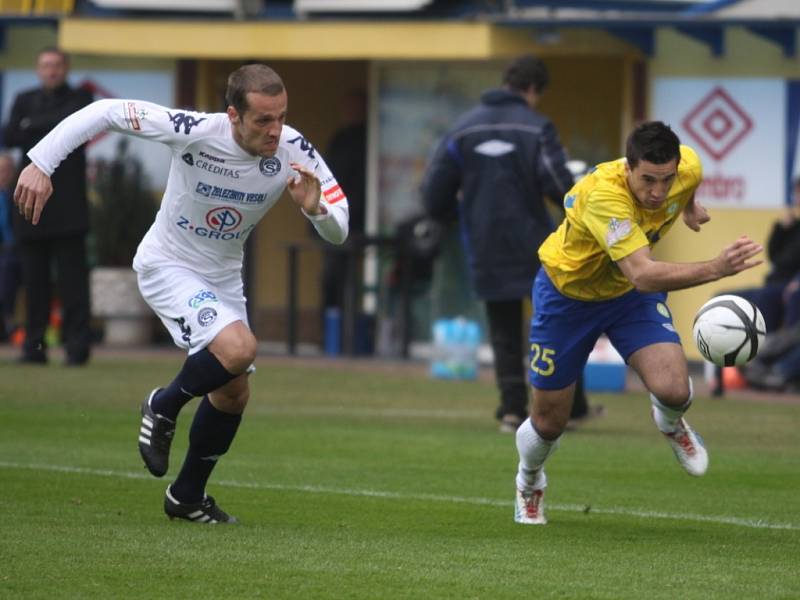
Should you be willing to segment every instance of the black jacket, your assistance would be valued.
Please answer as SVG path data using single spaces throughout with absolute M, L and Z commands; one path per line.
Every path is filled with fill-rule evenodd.
M 86 194 L 86 161 L 84 147 L 82 146 L 69 155 L 52 174 L 53 193 L 49 200 L 38 225 L 34 226 L 24 220 L 15 212 L 15 229 L 19 241 L 47 238 L 56 235 L 80 234 L 88 231 L 88 210 Z M 40 88 L 21 92 L 15 99 L 3 137 L 4 144 L 9 147 L 19 147 L 23 153 L 22 168 L 31 162 L 26 153 L 63 119 L 92 102 L 92 93 L 82 89 L 74 89 L 66 84 L 50 92 Z
M 788 227 L 779 222 L 775 224 L 769 236 L 767 246 L 768 256 L 772 269 L 765 280 L 769 283 L 786 283 L 800 273 L 800 220 L 796 220 Z
M 441 221 L 458 212 L 474 287 L 478 297 L 484 300 L 518 299 L 529 296 L 533 279 L 539 266 L 537 249 L 554 227 L 543 199 L 545 195 L 558 203 L 573 184 L 573 177 L 565 165 L 566 157 L 553 124 L 547 117 L 530 109 L 523 96 L 501 89 L 484 92 L 480 104 L 462 116 L 445 136 L 428 167 L 422 190 L 426 212 Z M 462 202 L 458 202 L 459 189 Z

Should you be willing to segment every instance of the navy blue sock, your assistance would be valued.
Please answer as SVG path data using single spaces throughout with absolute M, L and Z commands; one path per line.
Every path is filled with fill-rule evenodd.
M 227 371 L 219 361 L 206 347 L 205 348 L 187 358 L 181 370 L 174 380 L 165 388 L 156 393 L 150 404 L 154 412 L 171 420 L 175 421 L 180 410 L 193 397 L 202 396 L 223 386 L 237 376 Z
M 190 443 L 185 460 L 176 480 L 170 487 L 172 495 L 181 503 L 196 503 L 203 499 L 206 484 L 219 458 L 229 449 L 243 416 L 223 412 L 214 407 L 206 395 L 200 403 L 190 429 Z

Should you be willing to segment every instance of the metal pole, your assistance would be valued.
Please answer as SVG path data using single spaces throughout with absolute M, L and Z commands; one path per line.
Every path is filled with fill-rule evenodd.
M 287 248 L 287 350 L 288 354 L 293 355 L 296 353 L 296 340 L 298 287 L 297 274 L 299 254 L 299 249 L 297 245 L 291 244 Z

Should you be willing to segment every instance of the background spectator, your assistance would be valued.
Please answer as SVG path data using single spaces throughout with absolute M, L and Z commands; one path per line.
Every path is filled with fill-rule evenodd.
M 555 227 L 544 201 L 545 196 L 558 204 L 573 184 L 573 176 L 566 166 L 566 157 L 552 120 L 534 109 L 550 80 L 544 62 L 529 54 L 513 59 L 504 72 L 503 87 L 484 92 L 480 104 L 461 116 L 439 145 L 428 168 L 423 185 L 423 198 L 426 209 L 432 217 L 443 220 L 458 214 L 475 293 L 485 304 L 494 356 L 495 375 L 500 394 L 500 404 L 495 413 L 502 431 L 514 432 L 527 416 L 528 388 L 523 361 L 529 351 L 523 343 L 523 305 L 530 296 L 533 279 L 539 267 L 537 248 Z M 589 413 L 580 378 L 576 388 L 573 417 L 579 419 Z
M 17 294 L 21 275 L 18 257 L 16 253 L 12 223 L 12 216 L 15 210 L 13 203 L 13 186 L 15 178 L 15 162 L 9 154 L 0 154 L 0 341 L 6 341 L 14 331 L 14 312 Z
M 47 363 L 45 335 L 54 294 L 51 277 L 54 266 L 57 275 L 58 293 L 63 311 L 62 334 L 68 365 L 82 365 L 88 361 L 90 349 L 90 312 L 86 236 L 89 227 L 86 191 L 86 162 L 84 148 L 80 147 L 69 156 L 52 175 L 54 189 L 50 209 L 42 215 L 41 221 L 35 226 L 16 215 L 15 227 L 26 295 L 25 341 L 21 358 L 22 362 Z M 4 137 L 6 145 L 20 148 L 23 153 L 22 168 L 31 162 L 26 153 L 64 118 L 92 102 L 92 94 L 85 90 L 72 88 L 66 81 L 69 68 L 69 57 L 57 48 L 45 48 L 37 56 L 36 73 L 41 83 L 40 87 L 21 92 L 14 101 Z

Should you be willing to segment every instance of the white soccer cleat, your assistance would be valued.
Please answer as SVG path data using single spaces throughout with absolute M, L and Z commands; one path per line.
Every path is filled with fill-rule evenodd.
M 548 522 L 544 514 L 544 501 L 543 503 L 544 490 L 528 490 L 524 491 L 517 489 L 516 493 L 515 512 L 515 522 L 528 525 L 543 525 Z
M 707 470 L 709 461 L 708 455 L 702 439 L 688 424 L 682 417 L 678 422 L 676 431 L 672 433 L 662 433 L 669 443 L 672 448 L 675 455 L 681 465 L 687 473 L 693 476 L 703 476 Z

